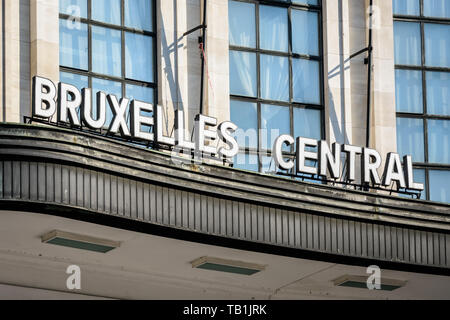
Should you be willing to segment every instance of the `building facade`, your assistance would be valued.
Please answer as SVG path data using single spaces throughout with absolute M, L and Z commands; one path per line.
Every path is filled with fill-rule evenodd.
M 191 0 L 6 0 L 2 2 L 0 153 L 0 238 L 0 297 L 159 299 L 209 299 L 450 298 L 450 186 L 450 38 L 450 2 L 443 0 Z M 237 151 L 230 158 L 174 153 L 175 145 L 199 142 L 199 114 L 215 119 L 209 130 L 222 131 L 216 125 L 233 122 Z M 320 170 L 324 143 L 348 151 L 335 153 L 337 172 Z M 381 269 L 381 290 L 367 290 L 368 267 Z M 274 148 L 279 136 L 310 139 L 302 153 L 298 151 L 301 139 L 280 145 L 278 159 Z M 69 266 L 79 267 L 82 288 L 71 288 L 67 280 Z M 381 160 L 378 170 L 366 171 L 373 158 L 364 162 L 366 150 L 377 150 Z M 404 159 L 393 172 L 405 180 L 388 180 L 390 158 Z M 202 142 L 203 148 L 227 148 L 225 140 L 210 138 L 210 142 Z M 44 118 L 35 109 L 49 110 L 57 99 L 57 110 Z M 36 97 L 50 94 L 54 85 L 54 99 L 36 101 Z M 351 162 L 348 146 L 360 150 Z M 37 87 L 37 79 L 45 79 L 47 86 Z M 280 161 L 293 164 L 288 169 L 278 166 Z M 145 102 L 136 113 L 134 101 Z

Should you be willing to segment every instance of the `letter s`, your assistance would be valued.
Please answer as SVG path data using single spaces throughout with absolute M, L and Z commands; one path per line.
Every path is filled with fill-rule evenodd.
M 218 155 L 221 157 L 230 158 L 232 158 L 238 154 L 239 148 L 238 144 L 236 140 L 228 131 L 235 132 L 237 128 L 235 124 L 229 121 L 225 121 L 219 125 L 218 130 L 219 139 L 226 143 L 229 147 L 229 149 L 223 148 L 225 147 L 220 147 L 218 151 Z

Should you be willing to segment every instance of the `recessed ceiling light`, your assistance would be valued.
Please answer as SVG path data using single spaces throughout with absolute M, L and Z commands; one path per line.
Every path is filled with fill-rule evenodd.
M 41 237 L 43 243 L 46 243 L 63 246 L 79 249 L 103 253 L 106 253 L 120 246 L 120 242 L 97 238 L 89 236 L 71 233 L 62 231 L 55 230 L 46 234 Z
M 217 271 L 237 274 L 250 276 L 264 270 L 266 266 L 256 264 L 239 261 L 229 260 L 219 258 L 209 257 L 202 257 L 191 262 L 193 268 L 197 268 L 201 269 Z
M 357 288 L 368 289 L 367 285 L 367 281 L 368 277 L 364 276 L 349 275 L 345 275 L 333 280 L 335 286 L 339 286 Z M 397 289 L 406 285 L 406 281 L 391 279 L 381 278 L 381 290 L 388 291 L 392 291 Z

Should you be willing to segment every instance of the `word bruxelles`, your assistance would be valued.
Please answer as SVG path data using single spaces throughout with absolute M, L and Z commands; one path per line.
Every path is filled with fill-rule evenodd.
M 185 150 L 192 150 L 203 154 L 216 155 L 220 158 L 233 159 L 238 153 L 239 147 L 234 135 L 238 127 L 229 120 L 217 125 L 218 119 L 200 114 L 195 117 L 195 135 L 194 141 L 188 140 L 185 133 L 184 120 L 184 112 L 180 110 L 175 112 L 175 132 L 174 137 L 163 136 L 163 126 L 162 109 L 159 105 L 154 111 L 154 105 L 141 101 L 124 98 L 118 99 L 115 95 L 97 92 L 96 119 L 92 116 L 92 90 L 86 87 L 80 91 L 72 85 L 60 82 L 57 87 L 51 80 L 36 76 L 33 79 L 33 98 L 32 109 L 33 117 L 48 119 L 57 114 L 58 122 L 68 122 L 75 127 L 83 125 L 93 130 L 103 128 L 106 122 L 106 108 L 108 103 L 113 116 L 107 132 L 138 140 L 151 141 L 176 147 Z M 395 181 L 400 187 L 415 190 L 424 190 L 423 184 L 414 182 L 412 163 L 412 158 L 408 155 L 403 158 L 403 167 L 399 154 L 392 152 L 388 153 L 382 177 L 379 176 L 378 171 L 382 164 L 382 157 L 376 150 L 350 145 L 333 144 L 331 149 L 326 141 L 322 141 L 301 137 L 294 138 L 289 135 L 281 135 L 275 140 L 272 152 L 274 160 L 278 168 L 282 170 L 290 170 L 296 168 L 297 173 L 301 173 L 324 176 L 328 174 L 334 179 L 340 179 L 341 162 L 340 157 L 342 151 L 346 154 L 346 175 L 349 182 L 356 181 L 356 157 L 360 154 L 361 162 L 361 179 L 363 183 L 372 183 L 378 185 L 389 186 Z M 290 146 L 296 144 L 296 160 L 286 160 L 283 154 L 284 145 Z M 224 146 L 213 147 L 213 142 L 219 139 L 224 142 Z M 142 126 L 153 126 L 153 132 L 146 132 L 142 130 Z M 319 165 L 313 166 L 307 165 L 308 160 L 315 160 Z M 126 119 L 128 107 L 131 121 L 129 127 Z M 314 147 L 318 152 L 311 151 Z

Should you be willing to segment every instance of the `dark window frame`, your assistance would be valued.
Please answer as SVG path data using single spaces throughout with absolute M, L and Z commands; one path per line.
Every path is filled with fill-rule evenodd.
M 325 114 L 324 77 L 324 64 L 322 0 L 318 0 L 318 5 L 311 5 L 288 2 L 281 2 L 274 0 L 232 0 L 238 2 L 251 3 L 255 5 L 255 25 L 256 47 L 254 48 L 237 46 L 229 44 L 229 51 L 237 51 L 253 53 L 256 55 L 256 73 L 257 97 L 252 97 L 230 94 L 230 103 L 232 100 L 252 103 L 256 103 L 257 109 L 257 141 L 257 149 L 247 147 L 243 148 L 239 147 L 239 153 L 243 155 L 256 155 L 258 159 L 258 172 L 263 172 L 263 156 L 271 157 L 272 150 L 263 149 L 261 138 L 259 133 L 261 128 L 261 105 L 263 104 L 280 106 L 289 108 L 290 119 L 290 133 L 294 136 L 294 108 L 299 108 L 316 110 L 320 111 L 321 140 L 326 137 Z M 260 57 L 265 54 L 280 57 L 287 57 L 289 61 L 289 101 L 278 101 L 263 99 L 261 97 L 261 92 Z M 284 52 L 260 49 L 260 30 L 259 5 L 267 5 L 284 8 L 287 8 L 288 14 L 288 51 Z M 292 9 L 317 12 L 318 16 L 318 36 L 319 56 L 292 53 Z M 293 101 L 293 59 L 299 59 L 319 61 L 319 84 L 320 104 L 302 103 Z M 286 157 L 293 159 L 295 156 L 294 146 L 291 146 L 291 152 L 282 152 Z
M 423 126 L 424 130 L 423 134 L 424 144 L 424 162 L 413 162 L 414 169 L 424 170 L 425 174 L 426 199 L 430 201 L 430 184 L 429 171 L 450 171 L 450 163 L 448 164 L 431 163 L 428 161 L 429 157 L 428 134 L 428 120 L 446 120 L 450 121 L 450 116 L 442 115 L 428 114 L 426 75 L 427 72 L 445 72 L 450 74 L 450 67 L 434 67 L 426 66 L 425 61 L 426 54 L 425 41 L 425 24 L 431 24 L 450 25 L 450 18 L 429 17 L 424 15 L 424 5 L 423 0 L 420 0 L 420 16 L 400 15 L 393 13 L 394 22 L 410 22 L 419 23 L 420 27 L 421 47 L 421 65 L 417 66 L 413 65 L 401 65 L 395 64 L 395 70 L 409 70 L 421 72 L 422 78 L 422 97 L 423 108 L 422 113 L 400 112 L 396 112 L 396 118 L 406 118 L 419 119 L 423 120 Z
M 153 31 L 149 31 L 132 28 L 125 26 L 125 0 L 120 0 L 121 10 L 121 24 L 117 25 L 103 22 L 92 19 L 92 9 L 91 0 L 87 0 L 87 18 L 83 18 L 77 17 L 80 23 L 86 24 L 88 28 L 88 70 L 62 66 L 60 64 L 60 72 L 69 73 L 88 77 L 88 86 L 92 89 L 92 79 L 95 78 L 122 83 L 121 86 L 122 97 L 126 97 L 126 85 L 133 85 L 151 88 L 154 90 L 154 105 L 158 100 L 158 89 L 157 46 L 157 25 L 156 6 L 157 8 L 156 0 L 152 0 L 152 7 Z M 103 27 L 121 32 L 121 76 L 119 77 L 92 72 L 92 27 Z M 153 77 L 154 81 L 150 82 L 126 78 L 126 71 L 125 67 L 126 63 L 125 50 L 125 32 L 144 35 L 152 37 L 153 53 Z M 67 20 L 72 18 L 69 14 L 59 13 L 59 20 Z

